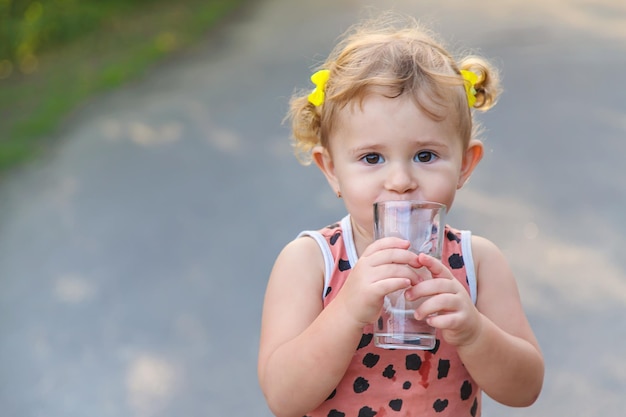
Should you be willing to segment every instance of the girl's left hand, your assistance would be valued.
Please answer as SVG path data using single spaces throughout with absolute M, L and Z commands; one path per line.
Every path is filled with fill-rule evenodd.
M 481 319 L 480 314 L 473 303 L 468 292 L 441 261 L 425 254 L 420 254 L 418 260 L 421 265 L 429 270 L 433 279 L 425 280 L 407 290 L 405 295 L 408 300 L 415 300 L 422 297 L 428 297 L 416 310 L 415 315 L 417 319 L 426 319 L 431 326 L 441 330 L 443 337 L 447 343 L 456 346 L 471 344 L 479 335 L 481 326 Z

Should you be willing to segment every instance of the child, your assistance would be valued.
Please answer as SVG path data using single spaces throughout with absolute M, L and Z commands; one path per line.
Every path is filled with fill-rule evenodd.
M 498 402 L 511 406 L 529 406 L 539 397 L 545 369 L 540 349 L 523 311 L 514 277 L 500 250 L 488 240 L 447 226 L 442 261 L 407 251 L 410 243 L 398 238 L 373 239 L 373 203 L 386 200 L 427 200 L 451 207 L 457 190 L 464 185 L 483 155 L 483 145 L 477 138 L 471 109 L 488 110 L 495 102 L 500 89 L 496 72 L 483 58 L 473 56 L 457 61 L 410 17 L 399 28 L 389 16 L 366 22 L 350 30 L 312 79 L 316 86 L 314 92 L 293 97 L 290 112 L 297 155 L 317 165 L 338 197 L 343 198 L 348 214 L 342 221 L 317 231 L 304 232 L 282 250 L 271 273 L 264 302 L 258 368 L 260 383 L 270 409 L 278 416 L 340 417 L 393 416 L 480 416 L 482 390 Z M 374 322 L 378 319 L 385 294 L 408 287 L 406 298 L 431 297 L 416 310 L 417 319 L 426 318 L 437 330 L 437 345 L 430 351 L 377 349 L 372 340 Z M 414 268 L 427 267 L 435 279 L 418 282 Z

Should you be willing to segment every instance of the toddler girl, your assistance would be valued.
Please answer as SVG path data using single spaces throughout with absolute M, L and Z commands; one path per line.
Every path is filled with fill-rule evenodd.
M 477 137 L 471 109 L 486 110 L 495 104 L 500 89 L 498 75 L 485 59 L 473 55 L 456 60 L 414 20 L 384 17 L 362 23 L 349 31 L 312 79 L 316 89 L 293 97 L 290 112 L 297 156 L 304 162 L 315 162 L 337 196 L 342 198 L 348 214 L 341 220 L 320 230 L 303 232 L 282 250 L 271 273 L 264 302 L 258 368 L 260 384 L 271 410 L 278 416 L 338 417 L 343 416 L 480 416 L 482 391 L 500 403 L 512 406 L 529 406 L 539 397 L 545 367 L 540 350 L 523 310 L 514 277 L 501 251 L 487 239 L 447 226 L 442 261 L 408 251 L 409 242 L 396 238 L 373 239 L 373 203 L 388 200 L 420 200 L 442 203 L 451 209 L 456 192 L 463 186 L 483 156 L 483 145 Z M 373 323 L 378 319 L 385 294 L 405 288 L 407 299 L 428 298 L 414 313 L 437 329 L 437 345 L 430 351 L 385 350 L 373 345 Z M 415 268 L 427 267 L 434 279 L 418 283 Z

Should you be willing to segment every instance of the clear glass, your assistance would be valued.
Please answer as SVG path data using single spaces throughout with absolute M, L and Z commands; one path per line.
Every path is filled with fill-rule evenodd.
M 376 240 L 385 237 L 398 237 L 408 240 L 412 245 L 408 248 L 415 253 L 425 253 L 436 258 L 441 259 L 445 225 L 446 206 L 439 203 L 405 200 L 378 202 L 374 204 L 374 236 Z M 387 295 L 384 299 L 384 305 L 379 319 L 374 326 L 374 342 L 377 347 L 392 349 L 420 349 L 425 350 L 434 349 L 436 342 L 436 329 L 429 325 L 423 320 L 416 320 L 414 316 L 415 309 L 425 300 L 406 301 L 404 289 Z M 432 278 L 426 268 L 416 270 L 421 280 Z

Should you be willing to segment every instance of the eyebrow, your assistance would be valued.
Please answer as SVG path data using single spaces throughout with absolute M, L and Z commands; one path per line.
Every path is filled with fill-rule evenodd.
M 354 148 L 350 149 L 350 153 L 356 155 L 368 152 L 378 152 L 388 147 L 388 145 L 378 143 L 374 143 L 369 145 L 367 144 L 358 146 Z M 411 144 L 418 148 L 448 148 L 449 144 L 445 141 L 437 140 L 416 140 Z

